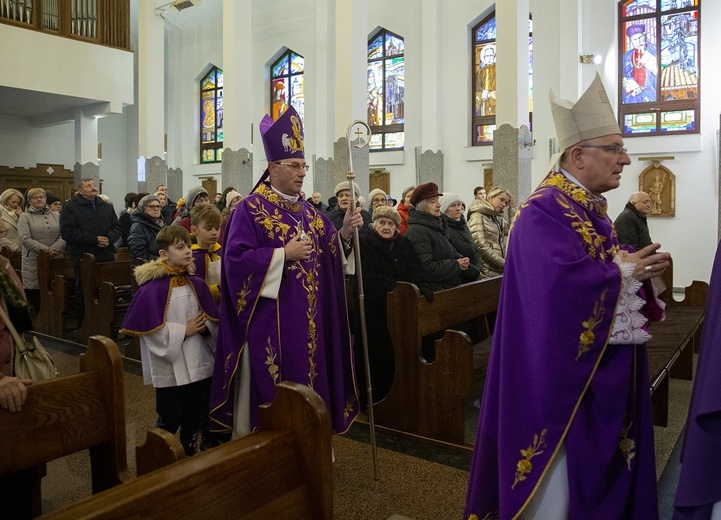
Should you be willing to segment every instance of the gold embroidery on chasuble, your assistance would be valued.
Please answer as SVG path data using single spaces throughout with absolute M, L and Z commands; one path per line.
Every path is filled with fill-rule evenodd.
M 252 288 L 251 280 L 253 275 L 251 274 L 244 283 L 242 289 L 237 293 L 237 297 L 236 306 L 238 316 L 245 309 L 247 305 L 247 301 L 246 296 L 251 292 Z
M 468 518 L 467 520 L 500 520 L 500 512 L 498 511 L 493 511 L 495 512 L 490 512 L 485 515 L 484 517 L 480 518 L 479 516 L 475 514 L 471 514 Z
M 279 367 L 276 363 L 277 353 L 276 349 L 272 346 L 270 336 L 267 340 L 267 345 L 265 349 L 267 356 L 265 363 L 268 367 L 268 372 L 273 381 L 274 385 L 278 384 L 280 376 L 280 371 Z
M 619 448 L 622 454 L 626 460 L 628 470 L 631 471 L 631 460 L 636 456 L 635 447 L 635 441 L 628 437 L 628 433 L 633 424 L 629 417 L 626 424 L 621 430 L 621 437 L 619 443 Z
M 532 458 L 543 453 L 543 448 L 546 448 L 545 436 L 548 430 L 544 428 L 539 435 L 537 434 L 534 435 L 533 443 L 525 449 L 521 449 L 520 452 L 523 457 L 522 459 L 518 461 L 515 475 L 515 479 L 512 488 L 513 490 L 520 481 L 526 480 L 527 476 L 533 469 Z
M 346 405 L 344 409 L 344 420 L 348 420 L 351 416 L 355 414 L 355 404 L 357 401 L 355 397 L 351 398 L 353 399 L 348 400 Z
M 595 336 L 594 329 L 602 322 L 605 311 L 603 306 L 608 290 L 605 288 L 600 297 L 600 300 L 595 303 L 593 313 L 587 320 L 582 322 L 584 329 L 580 336 L 579 341 L 578 354 L 575 361 L 578 361 L 582 355 L 589 351 L 595 340 Z

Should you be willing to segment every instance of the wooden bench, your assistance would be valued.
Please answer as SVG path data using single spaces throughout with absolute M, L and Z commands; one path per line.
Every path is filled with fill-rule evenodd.
M 429 303 L 414 284 L 399 282 L 387 298 L 388 325 L 395 356 L 395 377 L 392 388 L 386 398 L 373 406 L 377 425 L 455 444 L 464 444 L 464 400 L 471 396 L 474 378 L 484 377 L 490 351 L 490 340 L 485 324 L 485 316 L 497 310 L 502 278 L 498 277 L 469 283 L 435 293 L 433 302 Z M 443 337 L 435 342 L 435 359 L 429 363 L 422 355 L 422 337 L 445 331 Z M 479 336 L 473 340 L 485 340 L 475 345 L 466 333 L 452 329 L 469 321 L 478 325 Z
M 66 320 L 69 309 L 69 300 L 68 281 L 75 279 L 74 269 L 67 254 L 50 258 L 45 251 L 39 251 L 37 258 L 37 271 L 40 294 L 40 308 L 37 316 L 33 323 L 35 330 L 40 333 L 61 338 L 66 338 Z
M 90 454 L 93 494 L 129 480 L 131 475 L 127 469 L 123 366 L 117 346 L 112 340 L 102 337 L 91 337 L 88 342 L 88 350 L 80 359 L 80 373 L 34 384 L 28 388 L 27 400 L 20 411 L 13 413 L 0 408 L 0 489 L 14 492 L 12 503 L 4 502 L 3 514 L 7 513 L 5 507 L 9 505 L 23 512 L 22 516 L 37 516 L 41 515 L 40 484 L 46 462 L 89 448 Z
M 22 255 L 21 250 L 15 253 L 11 253 L 9 247 L 2 247 L 0 250 L 0 255 L 10 260 L 11 265 L 15 271 L 18 277 L 22 280 L 22 268 L 21 264 L 22 260 Z
M 669 377 L 693 380 L 693 352 L 700 342 L 706 302 L 708 294 L 708 283 L 694 280 L 691 285 L 685 289 L 685 297 L 683 301 L 676 301 L 673 297 L 673 263 L 663 274 L 661 279 L 666 288 L 658 297 L 666 304 L 665 321 L 649 324 L 649 330 L 653 339 L 647 345 L 649 361 L 649 373 L 653 403 L 654 425 L 665 427 L 668 423 Z
M 129 258 L 124 259 L 118 258 L 113 262 L 96 263 L 94 255 L 85 252 L 81 261 L 80 269 L 84 302 L 84 314 L 83 323 L 76 333 L 76 340 L 80 343 L 85 343 L 90 336 L 99 335 L 114 337 L 118 327 L 117 323 L 122 317 L 130 302 L 131 297 L 132 273 Z
M 277 386 L 276 400 L 270 405 L 262 406 L 260 412 L 260 431 L 244 438 L 227 443 L 185 460 L 174 463 L 87 499 L 75 505 L 44 517 L 48 519 L 119 519 L 134 518 L 155 519 L 178 518 L 231 518 L 254 519 L 279 518 L 330 520 L 333 516 L 332 499 L 331 426 L 326 408 L 320 397 L 308 387 L 294 383 L 284 382 Z

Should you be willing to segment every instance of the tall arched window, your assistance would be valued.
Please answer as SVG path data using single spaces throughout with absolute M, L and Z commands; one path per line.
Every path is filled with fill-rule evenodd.
M 200 81 L 200 163 L 206 163 L 222 162 L 223 146 L 223 70 L 213 66 L 210 70 Z
M 472 140 L 472 145 L 490 145 L 493 141 L 493 132 L 496 127 L 496 21 L 494 11 L 472 28 L 472 47 L 471 51 L 472 61 L 471 67 L 473 79 L 472 83 L 471 116 L 472 126 L 471 130 Z M 529 55 L 529 122 L 533 111 L 533 72 L 532 21 L 529 17 L 528 35 Z
M 370 146 L 370 151 L 394 150 L 403 149 L 404 145 L 404 42 L 403 38 L 384 29 L 380 29 L 369 39 L 368 46 L 367 82 L 368 88 L 368 123 L 373 134 L 371 139 Z
M 699 67 L 699 56 L 700 0 L 620 0 L 619 5 L 619 30 L 619 123 L 624 136 L 662 135 L 700 132 Z
M 291 50 L 287 50 L 271 65 L 271 83 L 270 88 L 271 110 L 271 117 L 276 121 L 287 109 L 289 104 L 295 108 L 302 120 L 304 116 L 304 58 Z

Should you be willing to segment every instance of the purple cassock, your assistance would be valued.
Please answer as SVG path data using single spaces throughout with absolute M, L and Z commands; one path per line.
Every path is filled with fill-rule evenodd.
M 234 401 L 236 380 L 249 384 L 250 429 L 257 427 L 258 405 L 274 400 L 276 385 L 282 381 L 292 381 L 307 385 L 320 395 L 329 409 L 335 432 L 346 432 L 359 411 L 352 361 L 352 347 L 347 315 L 342 250 L 333 224 L 303 199 L 293 202 L 283 199 L 264 181 L 247 198 L 243 199 L 231 214 L 222 246 L 220 324 L 211 397 L 211 430 L 227 431 L 233 428 Z M 269 271 L 274 257 L 293 236 L 303 232 L 314 246 L 309 261 L 286 262 L 276 299 L 259 295 L 272 275 Z M 240 376 L 245 358 L 249 363 L 249 383 Z
M 721 321 L 718 316 L 721 305 L 721 244 L 717 250 L 711 278 L 703 326 L 703 332 L 697 366 L 697 371 L 686 425 L 681 458 L 681 470 L 674 505 L 675 509 L 673 519 L 678 520 L 707 520 L 711 518 L 711 513 L 715 503 L 721 501 L 721 480 L 717 477 L 721 461 Z
M 497 318 L 471 470 L 464 519 L 514 519 L 522 513 L 539 488 L 561 446 L 566 444 L 570 518 L 574 520 L 605 519 L 658 519 L 656 491 L 654 443 L 645 345 L 611 345 L 609 340 L 622 285 L 620 266 L 613 261 L 620 247 L 608 213 L 606 200 L 569 181 L 562 173 L 551 173 L 521 207 L 511 231 Z

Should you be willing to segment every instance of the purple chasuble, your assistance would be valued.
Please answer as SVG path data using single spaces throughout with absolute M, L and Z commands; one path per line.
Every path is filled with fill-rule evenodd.
M 718 316 L 721 305 L 721 244 L 717 250 L 711 277 L 696 375 L 684 436 L 681 458 L 681 470 L 674 505 L 675 509 L 673 519 L 678 520 L 710 520 L 714 503 L 721 500 L 721 481 L 716 477 L 721 466 L 721 361 L 721 321 Z
M 235 378 L 239 377 L 242 349 L 248 348 L 250 361 L 250 407 L 251 429 L 257 428 L 258 405 L 273 401 L 276 385 L 282 381 L 292 381 L 307 385 L 321 396 L 329 410 L 334 430 L 339 433 L 346 432 L 359 410 L 354 373 L 352 346 L 348 322 L 342 256 L 336 230 L 330 221 L 304 200 L 293 202 L 284 200 L 264 182 L 250 195 L 241 201 L 231 214 L 222 246 L 220 323 L 211 397 L 211 430 L 227 431 L 233 428 Z M 274 254 L 296 235 L 304 231 L 314 245 L 309 261 L 286 262 L 277 300 L 260 296 Z
M 570 500 L 569 509 L 571 520 L 608 519 L 657 519 L 654 443 L 645 345 L 608 345 L 622 281 L 620 267 L 612 261 L 618 251 L 618 241 L 603 198 L 594 196 L 559 173 L 551 173 L 521 207 L 512 228 L 471 470 L 464 519 L 516 519 L 536 493 L 561 445 L 565 442 Z

